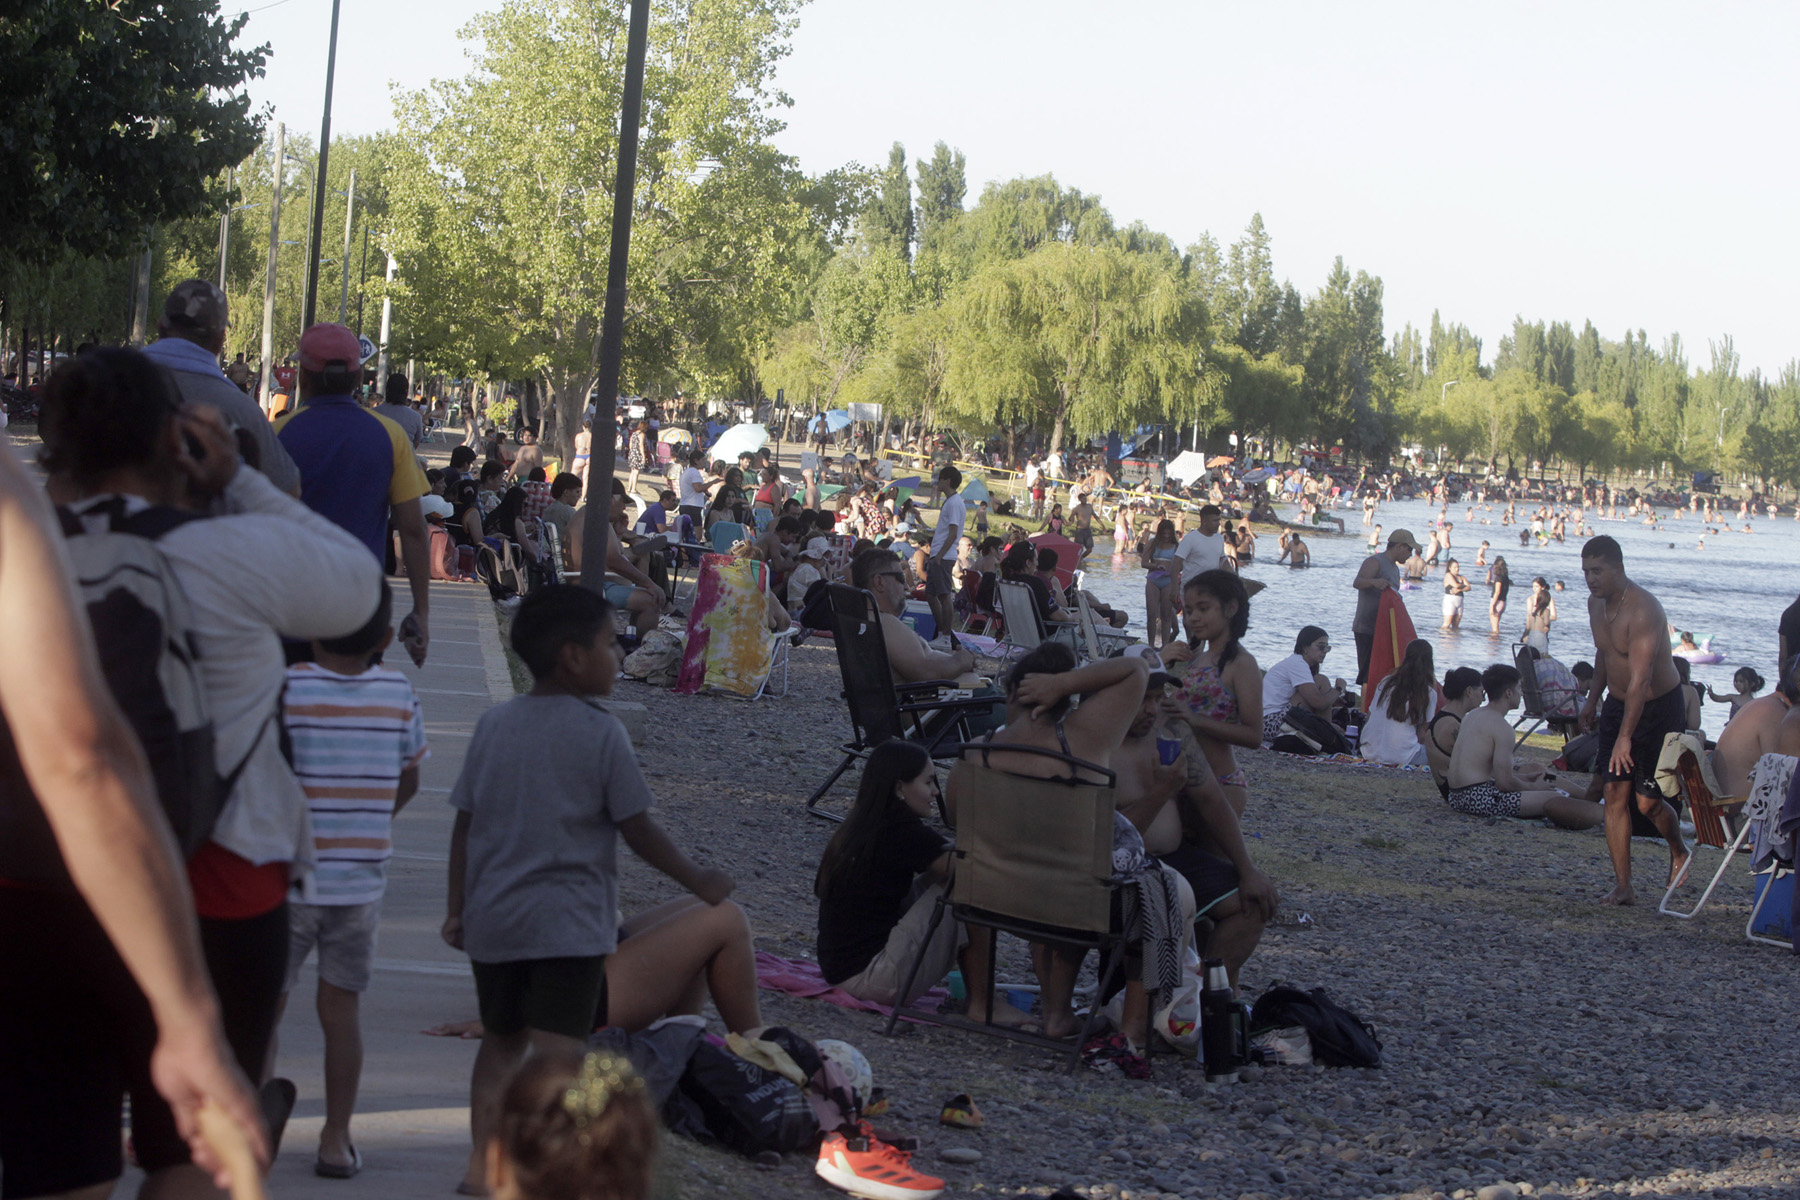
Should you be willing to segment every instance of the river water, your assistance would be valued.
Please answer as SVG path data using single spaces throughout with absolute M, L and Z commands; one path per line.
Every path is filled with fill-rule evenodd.
M 1658 597 L 1675 626 L 1703 639 L 1710 634 L 1723 663 L 1693 666 L 1693 679 L 1730 693 L 1734 669 L 1747 664 L 1769 681 L 1775 679 L 1779 614 L 1800 594 L 1800 524 L 1791 519 L 1752 519 L 1753 533 L 1708 534 L 1704 551 L 1696 547 L 1706 524 L 1690 514 L 1654 530 L 1634 520 L 1598 520 L 1592 526 L 1622 543 L 1628 575 Z M 1433 643 L 1439 678 L 1452 667 L 1508 662 L 1523 631 L 1524 608 L 1534 576 L 1567 585 L 1556 597 L 1559 618 L 1550 635 L 1551 654 L 1567 664 L 1594 657 L 1579 556 L 1582 539 L 1520 547 L 1519 524 L 1500 526 L 1501 507 L 1476 512 L 1473 526 L 1466 521 L 1466 506 L 1451 509 L 1453 552 L 1471 582 L 1461 630 L 1440 630 L 1443 568 L 1433 568 L 1419 590 L 1402 593 L 1418 633 Z M 1268 586 L 1251 601 L 1250 628 L 1244 643 L 1264 669 L 1292 652 L 1294 635 L 1305 624 L 1318 624 L 1331 634 L 1334 648 L 1323 669 L 1327 675 L 1354 678 L 1355 653 L 1350 631 L 1356 594 L 1349 584 L 1367 553 L 1360 510 L 1334 510 L 1346 520 L 1346 534 L 1306 534 L 1313 564 L 1304 570 L 1275 565 L 1277 537 L 1259 532 L 1256 561 L 1243 574 Z M 1095 547 L 1086 564 L 1086 585 L 1097 597 L 1132 614 L 1132 630 L 1141 636 L 1145 627 L 1144 574 L 1133 554 L 1120 555 L 1097 521 Z M 1486 538 L 1507 562 L 1514 583 L 1498 636 L 1489 632 L 1484 569 L 1473 566 L 1479 542 Z M 1438 511 L 1424 500 L 1383 503 L 1375 518 L 1387 531 L 1409 528 L 1423 545 Z M 1716 738 L 1728 714 L 1727 706 L 1708 701 L 1703 705 L 1704 729 Z M 1278 507 L 1283 519 L 1296 520 L 1294 509 Z

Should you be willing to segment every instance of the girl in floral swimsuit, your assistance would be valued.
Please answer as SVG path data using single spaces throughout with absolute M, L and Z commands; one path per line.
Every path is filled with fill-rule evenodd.
M 1232 807 L 1241 815 L 1248 799 L 1247 778 L 1235 759 L 1234 746 L 1259 747 L 1262 740 L 1262 676 L 1254 657 L 1240 645 L 1248 628 L 1249 602 L 1240 578 L 1233 572 L 1215 569 L 1199 574 L 1185 584 L 1182 596 L 1182 619 L 1190 645 L 1205 649 L 1184 651 L 1178 644 L 1164 649 L 1166 658 L 1188 661 L 1182 684 L 1165 703 L 1165 712 L 1185 722 L 1193 732 Z

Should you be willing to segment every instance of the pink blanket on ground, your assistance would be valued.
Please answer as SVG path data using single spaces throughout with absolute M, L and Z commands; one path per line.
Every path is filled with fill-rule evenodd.
M 825 982 L 817 964 L 808 961 L 786 959 L 761 950 L 756 952 L 756 970 L 759 986 L 802 998 L 820 999 L 842 1008 L 888 1015 L 892 1010 L 887 1006 L 858 998 Z M 935 1011 L 949 995 L 942 987 L 933 987 L 918 999 L 913 1007 L 926 1011 Z

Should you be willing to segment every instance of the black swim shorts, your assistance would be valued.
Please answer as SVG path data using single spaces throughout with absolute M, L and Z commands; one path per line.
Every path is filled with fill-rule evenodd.
M 473 961 L 479 1013 L 486 1033 L 509 1036 L 530 1028 L 583 1040 L 594 1030 L 605 988 L 604 955 L 537 959 L 492 963 Z
M 1630 778 L 1638 792 L 1658 796 L 1662 794 L 1655 780 L 1655 773 L 1667 733 L 1686 731 L 1686 703 L 1682 685 L 1678 683 L 1662 695 L 1646 701 L 1630 742 L 1633 763 L 1630 775 L 1614 774 L 1609 767 L 1625 710 L 1624 701 L 1610 693 L 1601 706 L 1596 727 L 1598 742 L 1597 764 L 1605 782 L 1614 782 Z
M 1200 849 L 1193 842 L 1186 841 L 1169 853 L 1155 856 L 1160 863 L 1174 870 L 1189 882 L 1196 898 L 1196 917 L 1204 916 L 1220 902 L 1239 891 L 1240 879 L 1235 867 L 1227 860 L 1216 857 Z

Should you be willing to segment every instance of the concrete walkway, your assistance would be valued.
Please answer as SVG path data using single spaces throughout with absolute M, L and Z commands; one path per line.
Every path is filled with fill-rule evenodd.
M 432 755 L 422 768 L 421 791 L 397 819 L 372 987 L 361 1010 L 366 1060 L 352 1133 L 366 1164 L 362 1174 L 350 1182 L 318 1178 L 312 1171 L 323 1114 L 322 1039 L 312 1002 L 317 973 L 308 965 L 281 1025 L 276 1074 L 294 1080 L 300 1096 L 268 1185 L 272 1198 L 366 1196 L 394 1200 L 447 1197 L 458 1182 L 468 1148 L 468 1080 L 477 1042 L 422 1036 L 423 1028 L 476 1016 L 474 987 L 466 958 L 442 942 L 447 855 L 453 815 L 446 802 L 477 719 L 492 703 L 511 697 L 513 689 L 487 590 L 482 585 L 439 582 L 432 584 L 431 644 L 426 666 L 415 670 L 402 651 L 387 656 L 411 678 L 422 705 Z M 132 1170 L 115 1191 L 115 1197 L 134 1197 L 141 1174 Z M 397 608 L 404 604 L 403 582 L 397 581 Z

